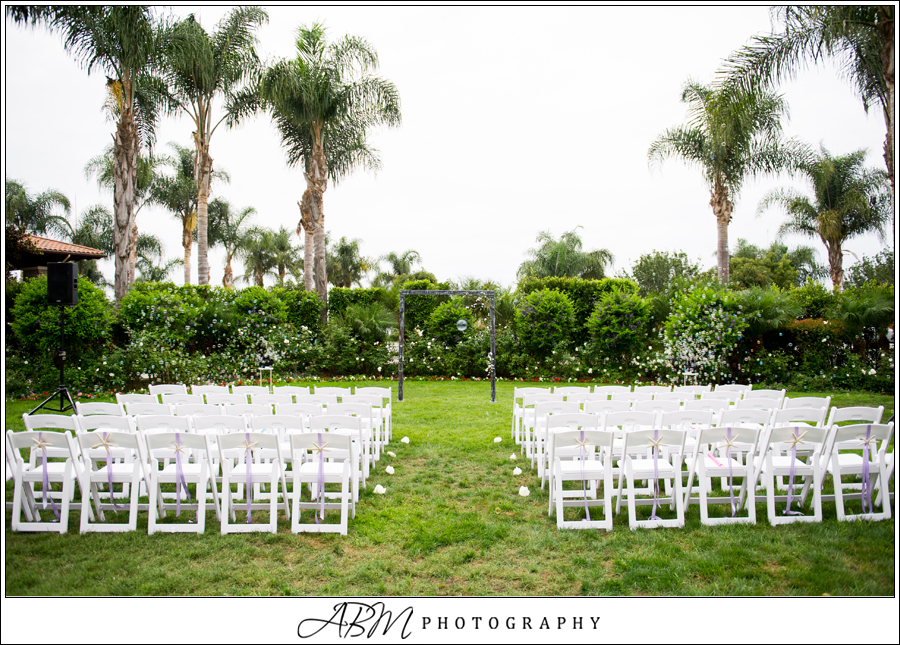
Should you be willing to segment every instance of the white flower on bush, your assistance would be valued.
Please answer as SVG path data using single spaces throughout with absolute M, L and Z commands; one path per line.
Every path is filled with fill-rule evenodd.
M 517 467 L 516 467 L 513 472 L 514 475 L 521 475 L 522 471 L 521 468 Z
M 498 443 L 502 442 L 502 437 L 495 437 L 493 441 L 495 442 L 493 443 Z
M 526 497 L 530 495 L 530 490 L 525 486 L 521 486 L 519 490 L 519 495 L 523 497 Z
M 392 475 L 395 472 L 393 467 L 391 466 L 387 466 L 385 470 L 386 470 L 387 473 Z
M 376 494 L 382 495 L 385 494 L 386 490 L 382 485 L 376 485 L 373 491 Z
M 410 443 L 409 437 L 405 436 L 400 440 L 402 444 L 403 443 L 408 444 Z

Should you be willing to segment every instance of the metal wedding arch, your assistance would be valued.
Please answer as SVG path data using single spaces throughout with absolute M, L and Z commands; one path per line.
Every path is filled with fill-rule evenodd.
M 488 290 L 401 290 L 399 305 L 400 323 L 399 346 L 399 376 L 398 401 L 403 401 L 403 377 L 404 355 L 405 309 L 405 296 L 409 295 L 418 296 L 448 296 L 463 295 L 486 296 L 490 298 L 490 331 L 491 335 L 490 348 L 491 390 L 491 403 L 496 402 L 495 358 L 496 354 L 495 333 L 495 296 L 494 291 Z

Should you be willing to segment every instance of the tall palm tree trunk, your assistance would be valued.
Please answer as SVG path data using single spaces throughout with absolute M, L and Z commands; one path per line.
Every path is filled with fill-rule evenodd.
M 833 284 L 833 290 L 836 292 L 841 292 L 843 287 L 843 252 L 840 244 L 835 242 L 828 242 L 827 245 L 830 270 L 830 274 Z
M 192 245 L 192 232 L 190 218 L 183 224 L 183 236 L 182 243 L 184 250 L 184 284 L 189 286 L 191 278 L 191 269 L 190 265 Z
M 729 199 L 727 187 L 716 181 L 715 189 L 710 192 L 711 196 L 710 205 L 717 220 L 717 254 L 718 276 L 719 282 L 724 284 L 728 283 L 730 277 L 729 266 L 728 233 L 728 226 L 731 220 L 733 205 Z
M 209 142 L 198 138 L 198 161 L 197 165 L 198 201 L 197 215 L 198 219 L 198 285 L 205 285 L 209 283 L 208 237 L 208 202 L 213 160 L 209 154 Z
M 309 203 L 311 194 L 308 187 L 302 197 L 302 201 L 297 203 L 301 211 L 301 218 L 298 224 L 297 233 L 299 237 L 302 229 L 305 236 L 304 249 L 304 289 L 311 292 L 315 289 L 314 282 L 314 236 L 313 225 L 311 220 Z
M 135 270 L 137 255 L 136 249 L 137 245 L 139 232 L 136 222 L 132 228 L 131 239 L 129 245 L 128 282 L 129 286 L 135 282 Z
M 316 289 L 322 306 L 321 320 L 323 324 L 327 321 L 327 279 L 325 241 L 325 230 L 323 200 L 327 185 L 327 178 L 328 168 L 322 142 L 322 129 L 320 124 L 313 123 L 313 146 L 306 175 L 307 185 L 310 193 L 309 204 L 311 221 L 314 234 L 314 252 L 315 266 L 314 277 Z
M 223 286 L 227 289 L 233 288 L 233 272 L 231 264 L 233 256 L 232 249 L 226 244 L 226 262 L 223 279 Z
M 139 140 L 131 101 L 127 101 L 122 111 L 114 137 L 114 245 L 115 267 L 114 291 L 117 304 L 122 301 L 128 290 L 130 239 L 134 225 L 134 204 L 136 188 L 138 148 Z M 129 96 L 132 90 L 129 79 L 123 79 L 123 93 Z
M 894 173 L 894 141 L 893 137 L 894 127 L 895 89 L 894 75 L 895 71 L 895 60 L 894 41 L 895 27 L 893 19 L 882 22 L 882 28 L 884 32 L 884 46 L 881 53 L 881 57 L 887 90 L 887 105 L 884 111 L 887 132 L 884 148 L 884 157 L 888 172 L 891 188 L 891 194 L 896 196 Z M 892 197 L 892 239 L 896 240 L 896 206 Z

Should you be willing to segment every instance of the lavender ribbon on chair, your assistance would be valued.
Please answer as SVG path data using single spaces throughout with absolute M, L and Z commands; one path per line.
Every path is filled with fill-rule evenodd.
M 176 432 L 175 450 L 176 472 L 176 518 L 180 515 L 181 510 L 180 506 L 182 486 L 185 491 L 189 502 L 191 501 L 189 490 L 185 478 L 182 465 L 181 456 L 183 449 L 180 443 L 180 433 Z
M 246 468 L 245 496 L 246 494 L 246 524 L 251 523 L 252 482 L 252 447 L 257 443 L 250 443 L 249 437 L 249 433 L 245 433 L 245 451 L 243 457 Z
M 795 427 L 792 437 L 790 470 L 789 472 L 788 493 L 787 508 L 781 513 L 784 515 L 804 515 L 799 511 L 794 511 L 790 510 L 793 502 L 793 483 L 795 475 L 796 455 L 796 447 L 798 443 L 803 443 L 802 438 L 809 431 L 805 431 L 798 436 L 799 427 Z
M 111 454 L 111 447 L 115 447 L 115 444 L 110 443 L 108 440 L 108 433 L 104 431 L 101 435 L 101 443 L 93 446 L 93 449 L 102 448 L 106 449 L 106 466 L 108 483 L 109 487 L 110 500 L 115 512 L 123 507 L 121 507 L 115 503 L 113 493 L 113 480 L 112 469 L 110 460 Z
M 581 459 L 580 460 L 582 487 L 584 495 L 584 503 L 586 515 L 586 521 L 590 522 L 591 520 L 588 504 L 584 469 L 584 463 L 587 457 L 586 444 L 584 431 L 583 427 L 580 431 L 580 437 L 578 443 L 580 450 Z
M 42 477 L 43 499 L 43 508 L 46 510 L 49 487 L 49 476 L 47 462 L 47 453 L 46 448 L 47 444 L 43 441 L 43 433 L 39 432 L 38 440 L 32 440 L 36 443 L 36 447 L 40 448 L 43 454 L 42 462 L 43 472 Z M 60 516 L 52 496 L 50 496 L 50 501 L 52 510 L 56 518 L 60 520 Z
M 863 513 L 870 513 L 874 512 L 874 508 L 872 504 L 872 488 L 870 483 L 869 456 L 869 447 L 871 440 L 871 425 L 867 425 L 866 434 L 863 447 L 862 480 L 861 498 Z
M 319 513 L 314 515 L 315 523 L 320 525 L 320 517 L 324 521 L 325 513 L 325 496 L 324 487 L 325 483 L 324 468 L 324 452 L 329 450 L 327 447 L 328 443 L 323 443 L 322 438 L 322 434 L 320 431 L 317 435 L 318 444 L 313 444 L 313 449 L 319 454 L 318 467 L 317 492 L 320 505 Z
M 657 427 L 654 431 L 654 438 L 651 444 L 653 449 L 654 471 L 654 478 L 653 482 L 654 494 L 654 500 L 650 518 L 652 520 L 660 520 L 662 519 L 655 514 L 659 504 L 659 475 L 658 468 L 659 444 L 661 441 L 659 437 L 659 430 Z
M 733 461 L 731 457 L 731 451 L 734 446 L 732 435 L 732 427 L 727 427 L 726 434 L 727 443 L 723 445 L 727 446 L 726 453 L 726 458 L 728 462 L 729 470 L 729 484 L 730 502 L 732 510 L 732 517 L 735 517 L 737 512 L 737 506 L 735 500 L 733 486 Z M 735 440 L 738 435 L 735 435 Z

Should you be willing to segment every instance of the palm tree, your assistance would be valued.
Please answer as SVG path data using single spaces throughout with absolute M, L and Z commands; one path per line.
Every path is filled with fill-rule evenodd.
M 301 218 L 298 228 L 306 230 L 306 288 L 311 291 L 314 277 L 316 291 L 324 306 L 327 300 L 327 278 L 323 200 L 329 177 L 335 184 L 357 167 L 376 170 L 381 166 L 378 157 L 366 142 L 366 135 L 372 127 L 382 124 L 394 127 L 400 123 L 399 98 L 394 84 L 368 73 L 377 68 L 377 55 L 372 47 L 362 39 L 349 36 L 327 46 L 324 26 L 316 23 L 310 28 L 300 27 L 296 43 L 298 55 L 295 59 L 280 61 L 265 72 L 260 86 L 262 103 L 271 113 L 281 134 L 290 166 L 304 162 L 307 187 L 300 202 Z M 313 246 L 314 267 L 310 263 L 309 246 Z M 328 309 L 323 306 L 323 319 Z
M 69 199 L 59 191 L 51 189 L 37 195 L 29 194 L 25 185 L 18 181 L 7 178 L 5 182 L 5 225 L 25 232 L 43 236 L 48 234 L 69 238 L 72 234 L 73 230 L 67 219 L 71 207 Z M 62 210 L 63 214 L 59 214 L 58 209 Z
M 782 206 L 789 217 L 779 229 L 779 238 L 792 233 L 820 239 L 827 249 L 831 278 L 836 292 L 843 289 L 843 245 L 846 240 L 873 231 L 883 240 L 885 225 L 890 217 L 890 200 L 886 172 L 863 168 L 867 151 L 859 150 L 843 156 L 832 156 L 823 146 L 819 155 L 813 160 L 802 165 L 800 169 L 810 180 L 814 195 L 812 199 L 792 189 L 777 189 L 769 192 L 758 206 L 761 211 L 774 204 Z
M 726 61 L 727 83 L 749 89 L 772 85 L 794 77 L 811 62 L 817 63 L 833 57 L 843 76 L 853 81 L 866 112 L 873 103 L 881 104 L 887 131 L 884 147 L 884 157 L 892 191 L 894 187 L 893 142 L 895 100 L 894 89 L 894 49 L 895 9 L 894 5 L 876 6 L 781 6 L 771 8 L 772 16 L 784 20 L 784 29 L 782 33 L 759 37 Z
M 729 277 L 728 226 L 732 218 L 733 200 L 747 177 L 791 169 L 795 163 L 805 158 L 805 147 L 793 140 L 780 141 L 781 127 L 780 119 L 787 111 L 781 95 L 762 91 L 746 92 L 705 86 L 690 80 L 683 87 L 682 102 L 689 104 L 689 122 L 686 126 L 669 129 L 652 143 L 648 151 L 648 159 L 652 164 L 674 156 L 690 164 L 699 166 L 710 189 L 710 204 L 717 221 L 717 257 L 719 282 L 727 284 Z
M 139 154 L 134 198 L 135 202 L 134 214 L 135 222 L 131 232 L 128 268 L 128 284 L 134 283 L 137 254 L 137 242 L 140 235 L 136 221 L 137 216 L 144 205 L 152 201 L 151 196 L 151 188 L 154 182 L 159 181 L 158 168 L 165 163 L 165 158 L 149 155 Z M 100 188 L 114 192 L 115 182 L 115 163 L 114 148 L 110 144 L 103 153 L 92 158 L 87 163 L 84 170 L 86 177 L 94 176 Z
M 140 255 L 136 263 L 138 271 L 140 272 L 137 282 L 162 282 L 167 281 L 172 270 L 184 261 L 180 258 L 172 258 L 161 265 L 161 258 L 149 257 L 144 255 Z
M 237 249 L 236 255 L 244 260 L 244 273 L 242 277 L 248 284 L 252 282 L 260 287 L 264 287 L 264 277 L 272 273 L 276 266 L 273 253 L 273 245 L 275 234 L 271 229 L 253 228 L 248 233 L 244 240 L 244 244 Z
M 328 252 L 327 267 L 330 282 L 338 287 L 350 288 L 354 283 L 361 287 L 361 280 L 370 269 L 371 261 L 367 258 L 361 256 L 359 247 L 360 239 L 349 240 L 345 237 L 341 237 Z
M 604 277 L 604 269 L 614 261 L 612 253 L 606 249 L 587 251 L 582 250 L 582 242 L 577 230 L 583 227 L 579 226 L 571 231 L 563 233 L 558 240 L 553 238 L 549 231 L 543 231 L 537 236 L 538 247 L 527 251 L 530 258 L 521 264 L 516 275 L 520 278 L 531 276 L 539 278 L 550 277 L 578 277 L 586 279 L 600 279 Z
M 299 249 L 291 245 L 290 238 L 290 231 L 282 225 L 272 238 L 272 251 L 274 266 L 278 276 L 278 285 L 283 286 L 287 272 L 293 272 L 294 267 L 301 261 L 298 256 Z
M 373 286 L 387 287 L 393 284 L 396 279 L 402 276 L 409 275 L 412 271 L 413 264 L 417 262 L 421 262 L 421 256 L 417 251 L 410 249 L 400 254 L 392 252 L 378 258 L 378 261 L 386 261 L 390 266 L 389 271 L 380 271 L 373 282 Z
M 198 193 L 195 177 L 195 155 L 193 150 L 170 141 L 169 145 L 175 152 L 175 157 L 163 156 L 159 158 L 159 164 L 174 169 L 174 176 L 158 176 L 153 182 L 150 192 L 150 200 L 154 203 L 162 206 L 175 215 L 182 222 L 182 237 L 184 273 L 184 284 L 191 284 L 191 255 L 193 242 L 198 236 L 198 207 L 197 203 Z M 228 174 L 222 169 L 212 172 L 212 180 L 229 180 Z
M 222 245 L 226 251 L 226 262 L 224 270 L 223 284 L 224 288 L 233 288 L 234 284 L 233 272 L 231 263 L 235 253 L 247 243 L 247 236 L 249 231 L 243 227 L 256 213 L 255 207 L 247 207 L 238 211 L 233 211 L 228 201 L 217 198 L 209 203 L 209 242 L 210 246 Z
M 114 180 L 115 299 L 119 303 L 128 290 L 129 254 L 135 215 L 134 208 L 138 169 L 138 154 L 142 142 L 152 146 L 154 125 L 164 91 L 163 83 L 153 74 L 160 52 L 164 51 L 163 31 L 156 28 L 150 6 L 65 5 L 61 6 L 7 6 L 7 14 L 15 23 L 35 25 L 40 23 L 62 35 L 65 48 L 87 69 L 88 74 L 96 70 L 106 75 L 108 89 L 113 100 L 108 106 L 116 121 L 114 140 L 115 169 Z
M 172 99 L 179 109 L 190 116 L 194 126 L 195 161 L 194 165 L 197 190 L 198 284 L 209 284 L 208 245 L 208 203 L 213 165 L 210 149 L 211 137 L 222 122 L 233 128 L 248 112 L 247 102 L 256 103 L 241 92 L 246 81 L 256 70 L 259 63 L 254 47 L 257 41 L 255 29 L 268 21 L 268 15 L 263 9 L 256 7 L 237 7 L 222 19 L 212 35 L 208 35 L 192 14 L 171 28 L 171 43 L 166 56 L 167 78 L 173 89 Z M 213 116 L 213 105 L 220 97 L 224 99 L 224 113 L 217 121 Z

